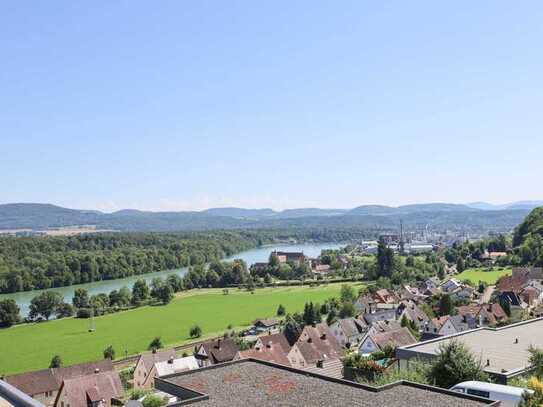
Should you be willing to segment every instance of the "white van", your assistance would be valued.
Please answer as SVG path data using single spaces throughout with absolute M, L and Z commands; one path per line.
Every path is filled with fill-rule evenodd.
M 464 394 L 476 396 L 496 401 L 501 401 L 501 406 L 516 407 L 522 400 L 522 396 L 524 392 L 534 393 L 533 391 L 518 387 L 503 385 L 477 381 L 468 381 L 457 384 L 449 389 L 453 391 Z

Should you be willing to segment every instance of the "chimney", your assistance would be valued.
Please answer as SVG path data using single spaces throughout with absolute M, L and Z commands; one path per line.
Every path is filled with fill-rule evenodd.
M 308 343 L 312 343 L 312 339 L 310 336 L 307 341 Z
M 490 359 L 487 359 L 486 366 L 490 366 Z
M 266 345 L 267 348 L 270 349 L 272 348 L 272 342 L 268 342 Z
M 221 339 L 219 338 L 217 342 L 217 349 L 219 349 L 220 351 L 221 347 Z
M 173 364 L 174 362 L 174 358 L 175 357 L 171 356 L 168 361 L 169 364 Z
M 100 373 L 100 369 L 99 368 L 95 368 L 94 372 L 95 374 L 99 374 Z
M 515 342 L 513 343 L 518 344 L 519 343 L 519 339 L 517 338 L 515 338 Z
M 326 340 L 327 338 L 326 332 L 325 334 L 324 332 L 321 336 L 322 341 L 323 340 Z

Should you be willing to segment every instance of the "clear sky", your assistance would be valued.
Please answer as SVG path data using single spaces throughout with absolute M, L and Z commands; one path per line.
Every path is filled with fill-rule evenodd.
M 0 202 L 48 202 L 76 208 L 177 210 L 224 206 L 263 207 L 349 207 L 372 203 L 396 205 L 419 202 L 511 201 L 543 198 L 543 2 L 539 1 L 275 1 L 3 1 L 0 6 Z

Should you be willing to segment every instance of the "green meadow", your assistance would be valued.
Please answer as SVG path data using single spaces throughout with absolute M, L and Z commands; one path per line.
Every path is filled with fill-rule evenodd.
M 60 355 L 65 365 L 101 359 L 105 348 L 112 344 L 118 358 L 145 351 L 153 338 L 160 335 L 165 346 L 179 345 L 190 341 L 189 330 L 192 325 L 197 324 L 202 328 L 203 337 L 222 334 L 229 325 L 238 328 L 247 326 L 257 318 L 275 316 L 278 305 L 283 304 L 288 312 L 302 311 L 305 302 L 322 302 L 326 299 L 339 295 L 341 284 L 330 284 L 317 287 L 293 287 L 257 289 L 254 293 L 231 288 L 228 295 L 224 295 L 222 289 L 195 290 L 179 295 L 168 305 L 143 307 L 131 310 L 94 318 L 96 331 L 89 333 L 89 320 L 72 318 L 35 324 L 25 324 L 0 330 L 0 374 L 10 374 L 48 367 L 52 357 L 56 354 Z
M 479 281 L 483 281 L 490 285 L 494 285 L 502 276 L 511 275 L 511 268 L 495 268 L 491 270 L 484 268 L 471 268 L 473 269 L 468 269 L 461 273 L 455 276 L 458 280 L 469 280 L 475 284 L 478 284 Z

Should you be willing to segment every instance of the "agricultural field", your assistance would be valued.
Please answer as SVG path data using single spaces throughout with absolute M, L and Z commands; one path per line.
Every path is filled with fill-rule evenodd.
M 35 324 L 20 325 L 0 331 L 0 376 L 48 367 L 52 357 L 56 354 L 60 355 L 65 365 L 101 359 L 105 348 L 110 345 L 114 347 L 117 358 L 145 351 L 153 338 L 160 335 L 165 346 L 179 345 L 190 341 L 189 334 L 190 327 L 197 323 L 202 329 L 204 338 L 223 334 L 229 324 L 236 329 L 248 326 L 257 318 L 274 316 L 279 303 L 286 307 L 287 312 L 302 311 L 305 303 L 311 301 L 321 303 L 328 298 L 339 295 L 341 284 L 331 284 L 317 287 L 294 287 L 257 289 L 254 293 L 231 288 L 228 295 L 224 294 L 222 289 L 193 290 L 179 295 L 168 305 L 144 307 L 122 312 L 94 318 L 95 332 L 89 332 L 89 320 L 72 318 Z M 362 284 L 352 284 L 357 290 Z
M 501 276 L 511 275 L 511 268 L 493 268 L 491 271 L 486 268 L 471 268 L 473 269 L 468 269 L 454 277 L 460 280 L 469 280 L 475 284 L 478 284 L 479 281 L 483 281 L 490 285 L 494 285 L 498 280 Z

